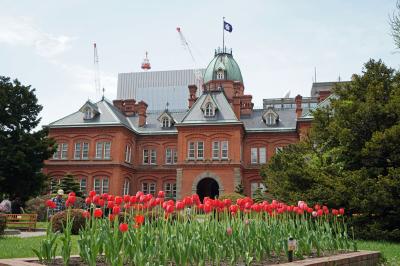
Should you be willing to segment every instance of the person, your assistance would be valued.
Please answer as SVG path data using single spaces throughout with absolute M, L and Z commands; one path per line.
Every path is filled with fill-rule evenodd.
M 15 196 L 11 202 L 11 213 L 14 214 L 21 214 L 22 212 L 21 208 L 22 210 L 23 204 L 21 198 L 19 196 Z
M 54 198 L 53 196 L 52 201 L 56 203 L 56 207 L 52 210 L 52 214 L 54 214 L 64 210 L 65 208 L 65 202 L 63 198 L 64 192 L 62 189 L 59 189 L 57 192 L 56 198 L 55 196 Z
M 11 213 L 11 202 L 7 196 L 6 196 L 0 204 L 0 213 L 4 213 L 8 214 Z

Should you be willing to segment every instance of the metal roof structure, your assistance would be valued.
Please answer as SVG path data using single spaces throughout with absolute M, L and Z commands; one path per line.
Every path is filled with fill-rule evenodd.
M 217 74 L 218 70 L 224 71 L 224 80 L 241 81 L 239 82 L 243 83 L 243 78 L 239 66 L 232 56 L 232 53 L 228 53 L 225 51 L 216 51 L 215 56 L 211 62 L 210 62 L 205 71 L 203 81 L 205 83 L 212 80 L 217 80 Z
M 163 110 L 167 102 L 169 103 L 169 109 L 174 110 L 187 108 L 187 100 L 189 97 L 188 85 L 192 85 L 194 84 L 200 89 L 202 85 L 202 81 L 198 77 L 198 75 L 202 76 L 204 72 L 204 69 L 188 69 L 184 70 L 158 71 L 123 73 L 118 73 L 117 99 L 135 99 L 138 101 L 144 100 L 148 105 L 148 110 L 153 111 Z

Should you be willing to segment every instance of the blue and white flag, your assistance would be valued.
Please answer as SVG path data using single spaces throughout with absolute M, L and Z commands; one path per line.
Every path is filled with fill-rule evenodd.
M 232 32 L 233 29 L 231 24 L 228 23 L 224 21 L 224 30 L 229 31 L 227 32 Z

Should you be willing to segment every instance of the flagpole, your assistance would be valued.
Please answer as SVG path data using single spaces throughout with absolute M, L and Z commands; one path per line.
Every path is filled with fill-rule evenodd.
M 224 21 L 225 17 L 223 17 L 223 41 L 222 52 L 224 53 L 225 52 L 224 41 L 224 31 L 225 33 L 224 25 Z

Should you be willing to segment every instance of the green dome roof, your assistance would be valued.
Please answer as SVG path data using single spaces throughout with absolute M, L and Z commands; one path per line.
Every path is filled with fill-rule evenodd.
M 206 69 L 204 74 L 203 81 L 205 84 L 211 80 L 217 80 L 217 70 L 224 70 L 224 80 L 241 81 L 239 82 L 243 83 L 243 81 L 240 69 L 237 63 L 233 58 L 232 53 L 220 52 L 216 51 L 215 56 L 209 64 Z

